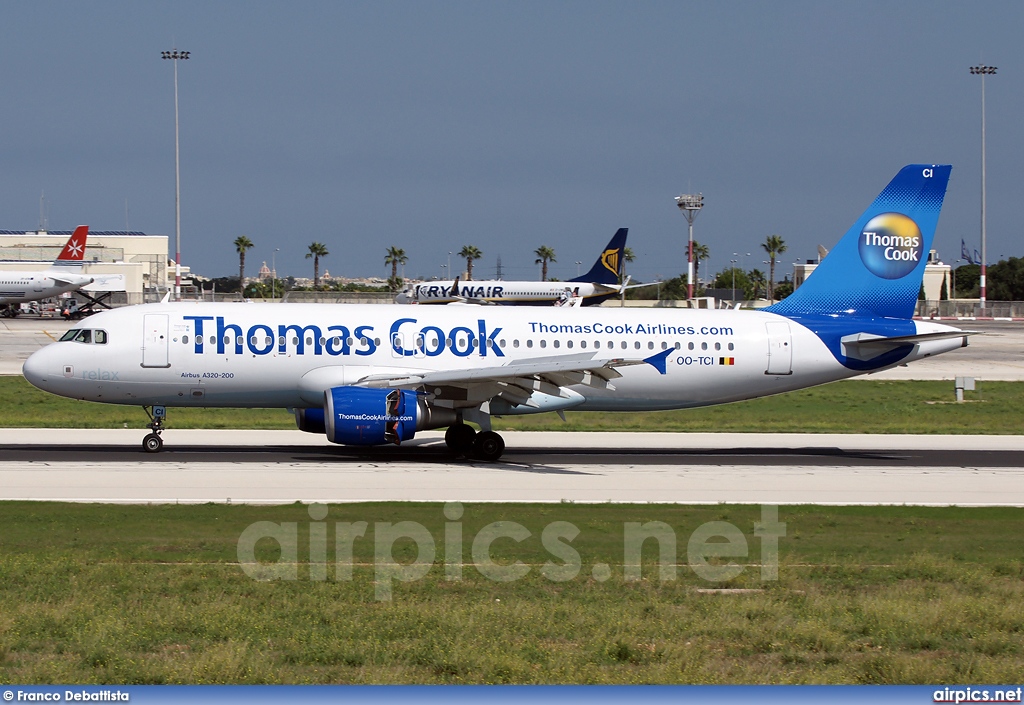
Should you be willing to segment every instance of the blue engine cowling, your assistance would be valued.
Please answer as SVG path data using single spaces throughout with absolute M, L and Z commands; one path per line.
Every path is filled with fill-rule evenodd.
M 325 413 L 323 408 L 298 408 L 294 411 L 298 429 L 305 432 L 321 434 L 326 433 L 325 418 Z
M 405 390 L 369 389 L 358 387 L 343 386 L 330 389 L 325 393 L 325 430 L 328 440 L 335 443 L 350 445 L 374 445 L 388 443 L 398 444 L 402 441 L 413 439 L 416 430 L 418 407 L 416 394 Z

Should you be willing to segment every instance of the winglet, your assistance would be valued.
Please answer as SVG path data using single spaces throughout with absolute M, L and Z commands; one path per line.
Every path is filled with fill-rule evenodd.
M 666 350 L 644 359 L 643 362 L 650 364 L 658 370 L 660 374 L 665 375 L 667 374 L 666 363 L 667 365 L 667 357 L 674 352 L 674 348 L 668 348 Z

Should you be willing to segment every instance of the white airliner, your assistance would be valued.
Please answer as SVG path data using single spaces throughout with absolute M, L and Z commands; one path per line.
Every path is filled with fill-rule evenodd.
M 5 313 L 12 316 L 17 315 L 17 309 L 11 305 L 48 298 L 66 292 L 76 290 L 93 282 L 93 278 L 81 273 L 89 226 L 82 225 L 77 227 L 56 259 L 48 269 L 35 271 L 0 270 L 0 305 L 6 305 Z
M 619 285 L 628 228 L 619 228 L 590 270 L 584 275 L 562 282 L 488 280 L 452 281 L 433 281 L 411 286 L 397 295 L 395 301 L 401 304 L 443 304 L 456 302 L 505 305 L 552 305 L 572 300 L 575 305 L 595 305 L 620 294 L 623 289 L 650 286 L 654 284 Z
M 136 306 L 100 313 L 26 360 L 24 376 L 40 389 L 75 399 L 143 406 L 153 419 L 142 446 L 151 453 L 161 449 L 166 407 L 293 407 L 301 430 L 324 433 L 331 442 L 360 445 L 406 442 L 420 430 L 447 427 L 446 442 L 453 451 L 492 461 L 502 456 L 505 441 L 490 429 L 490 417 L 574 409 L 614 411 L 678 409 L 732 402 L 813 386 L 918 360 L 966 345 L 968 333 L 945 325 L 911 320 L 950 171 L 947 165 L 914 165 L 903 168 L 802 286 L 782 302 L 761 311 L 448 306 L 426 307 L 179 303 Z

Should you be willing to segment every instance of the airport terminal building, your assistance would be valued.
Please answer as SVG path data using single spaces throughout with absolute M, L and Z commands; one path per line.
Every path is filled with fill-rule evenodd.
M 89 231 L 82 273 L 89 274 L 116 275 L 110 289 L 113 302 L 135 304 L 158 300 L 167 289 L 169 281 L 173 287 L 173 266 L 168 267 L 168 235 L 151 235 L 136 231 Z M 0 268 L 10 270 L 26 270 L 39 269 L 42 263 L 48 266 L 56 259 L 73 231 L 24 231 L 0 230 Z

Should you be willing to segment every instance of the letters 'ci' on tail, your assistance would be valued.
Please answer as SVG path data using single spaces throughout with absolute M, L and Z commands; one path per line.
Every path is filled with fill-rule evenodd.
M 792 295 L 766 310 L 783 315 L 845 314 L 854 316 L 910 319 L 914 313 L 925 269 L 951 170 L 951 165 L 916 164 L 904 167 L 874 201 L 809 277 Z

